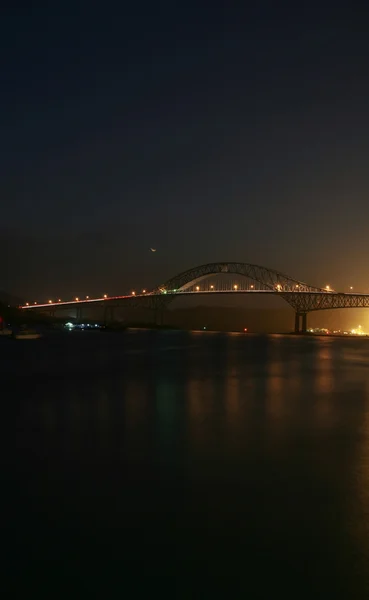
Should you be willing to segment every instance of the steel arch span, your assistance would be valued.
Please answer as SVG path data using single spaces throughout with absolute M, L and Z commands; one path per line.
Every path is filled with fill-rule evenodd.
M 306 284 L 287 275 L 272 269 L 253 264 L 237 262 L 222 262 L 220 263 L 210 263 L 192 268 L 175 276 L 153 290 L 154 294 L 164 293 L 171 294 L 180 293 L 185 291 L 200 281 L 213 275 L 222 274 L 235 274 L 249 278 L 262 285 L 265 289 L 279 293 L 283 296 L 283 292 L 288 293 L 323 293 L 327 294 L 327 290 Z M 288 303 L 288 297 L 285 298 Z

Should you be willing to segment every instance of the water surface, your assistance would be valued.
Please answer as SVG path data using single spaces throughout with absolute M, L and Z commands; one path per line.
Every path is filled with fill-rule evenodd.
M 81 333 L 35 341 L 12 342 L 0 340 L 4 437 L 10 440 L 2 459 L 7 505 L 4 515 L 7 574 L 16 592 L 22 588 L 54 597 L 65 586 L 69 597 L 96 592 L 144 597 L 159 593 L 174 598 L 204 597 L 264 598 L 369 598 L 369 339 L 302 338 L 285 336 L 255 336 L 232 334 L 131 331 L 124 334 Z

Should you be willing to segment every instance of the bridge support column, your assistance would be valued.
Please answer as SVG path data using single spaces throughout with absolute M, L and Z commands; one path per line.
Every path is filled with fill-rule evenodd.
M 163 324 L 164 319 L 163 316 L 164 312 L 163 309 L 156 309 L 154 315 L 155 324 L 158 326 L 164 325 Z
M 114 307 L 112 306 L 105 305 L 104 310 L 104 325 L 107 325 L 110 321 L 110 323 L 114 321 Z
M 305 334 L 307 331 L 307 315 L 306 311 L 305 313 L 296 312 L 295 315 L 295 332 L 296 334 L 300 333 Z M 302 322 L 300 329 L 300 317 Z
M 82 319 L 82 308 L 81 306 L 77 306 L 76 309 L 76 321 L 77 323 L 81 323 Z

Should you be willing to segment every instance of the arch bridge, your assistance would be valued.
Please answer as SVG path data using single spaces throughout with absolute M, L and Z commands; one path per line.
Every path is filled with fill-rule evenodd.
M 105 306 L 105 312 L 112 312 L 114 308 L 128 303 L 134 306 L 142 306 L 153 309 L 157 312 L 162 310 L 178 296 L 201 294 L 239 293 L 248 294 L 272 294 L 281 296 L 295 311 L 295 332 L 307 332 L 307 314 L 313 311 L 342 308 L 369 308 L 369 294 L 347 293 L 342 293 L 310 285 L 278 271 L 250 263 L 236 262 L 216 262 L 198 266 L 185 271 L 173 277 L 150 291 L 143 290 L 140 294 L 133 292 L 129 295 L 98 298 L 76 299 L 72 301 L 50 301 L 45 304 L 25 304 L 22 309 L 41 309 L 51 311 L 72 305 L 77 306 L 77 315 L 82 313 L 82 307 L 93 303 Z M 243 285 L 235 285 L 221 288 L 215 285 L 206 285 L 206 281 L 213 276 L 234 275 L 241 276 L 245 282 Z

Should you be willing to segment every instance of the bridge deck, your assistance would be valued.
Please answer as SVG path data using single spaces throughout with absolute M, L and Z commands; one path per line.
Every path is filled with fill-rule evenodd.
M 174 299 L 174 297 L 179 297 L 201 295 L 219 295 L 230 294 L 257 295 L 259 294 L 280 296 L 298 310 L 306 312 L 334 308 L 358 308 L 369 307 L 369 294 L 349 293 L 341 293 L 329 291 L 324 292 L 316 291 L 291 291 L 263 290 L 251 289 L 245 290 L 241 289 L 233 290 L 235 289 L 223 290 L 188 290 L 172 292 L 135 294 L 97 298 L 93 298 L 68 301 L 52 302 L 41 304 L 26 304 L 20 308 L 29 310 L 34 309 L 55 309 L 64 307 L 85 306 L 98 303 L 107 304 L 121 302 L 125 303 L 128 301 L 153 298 Z

